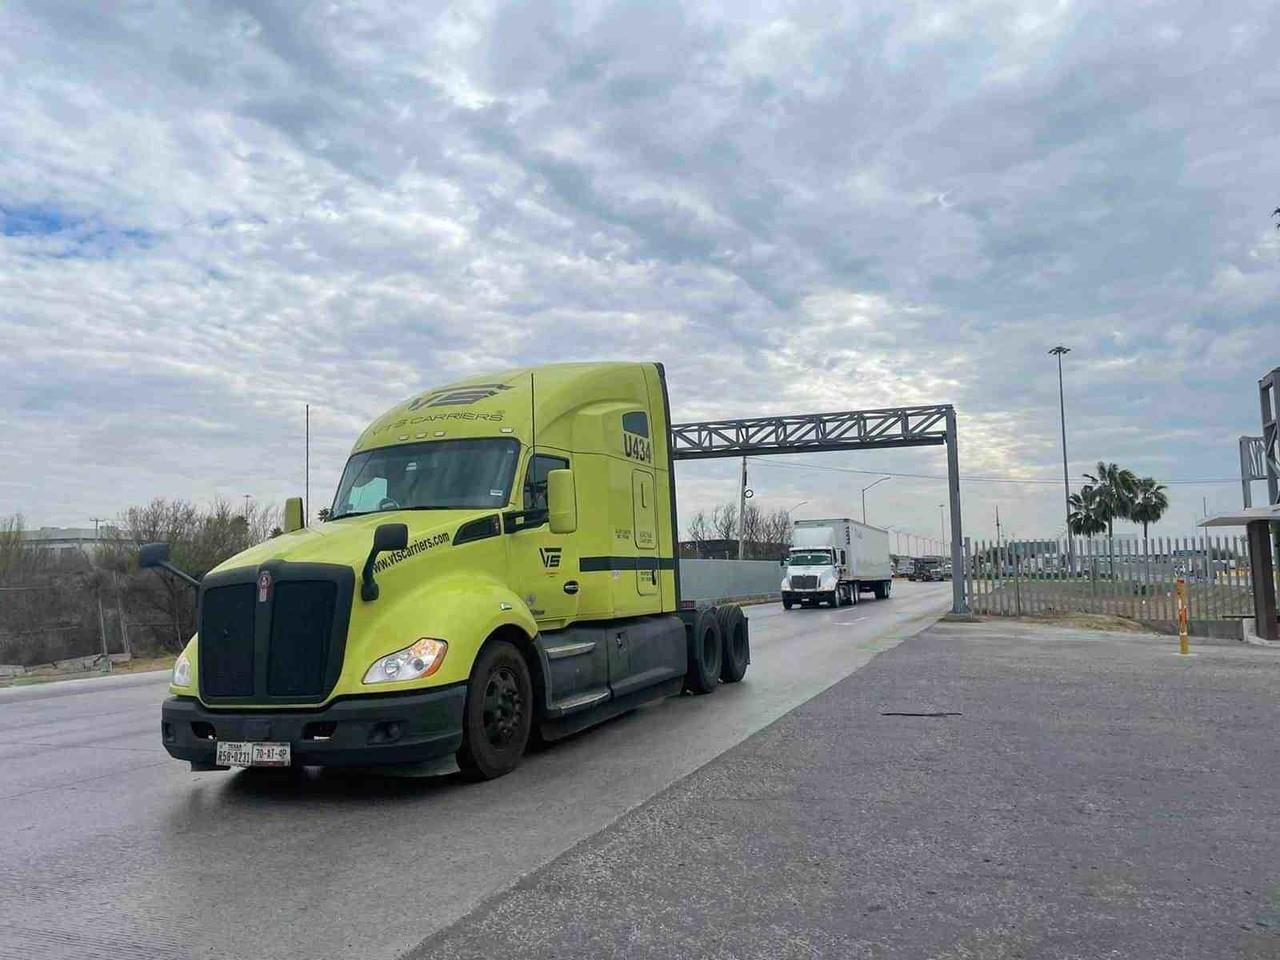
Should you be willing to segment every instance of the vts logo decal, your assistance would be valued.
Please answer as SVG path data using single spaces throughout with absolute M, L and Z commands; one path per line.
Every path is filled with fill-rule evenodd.
M 624 446 L 625 457 L 647 463 L 652 462 L 652 447 L 649 439 L 624 431 L 623 434 Z
M 413 411 L 422 408 L 455 405 L 469 405 L 475 402 L 495 396 L 512 388 L 509 384 L 494 384 L 478 384 L 436 391 L 416 398 L 408 404 L 408 410 Z
M 544 568 L 550 570 L 559 568 L 561 564 L 562 552 L 562 548 L 558 547 L 543 547 L 539 550 Z

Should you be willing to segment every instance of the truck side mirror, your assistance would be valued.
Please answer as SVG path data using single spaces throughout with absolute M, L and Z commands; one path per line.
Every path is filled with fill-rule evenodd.
M 558 469 L 547 472 L 547 496 L 550 531 L 555 534 L 567 534 L 574 533 L 577 527 L 576 508 L 576 488 L 573 472 L 568 469 Z
M 285 533 L 290 533 L 305 527 L 305 521 L 303 513 L 303 500 L 299 497 L 292 497 L 285 500 L 283 529 Z
M 373 566 L 379 553 L 405 550 L 408 545 L 408 529 L 405 523 L 382 523 L 375 529 L 371 548 L 362 571 L 361 599 L 369 603 L 379 598 L 379 588 L 374 576 Z
M 140 569 L 155 568 L 163 569 L 176 576 L 198 589 L 200 585 L 198 580 L 175 566 L 169 560 L 170 548 L 168 543 L 159 542 L 146 544 L 139 547 L 138 554 L 138 562 Z
M 779 558 L 779 567 L 786 567 L 788 562 L 786 557 Z
M 170 554 L 169 543 L 150 543 L 141 546 L 138 551 L 138 564 L 141 569 L 161 567 L 168 562 Z

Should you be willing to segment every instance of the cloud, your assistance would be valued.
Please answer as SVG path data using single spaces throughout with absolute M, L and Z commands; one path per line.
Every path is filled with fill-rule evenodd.
M 1114 458 L 1164 478 L 1232 477 L 1236 435 L 1257 430 L 1253 380 L 1274 363 L 1279 246 L 1266 214 L 1277 204 L 1274 21 L 1265 2 L 1237 3 L 1229 19 L 1184 0 L 1127 7 L 1089 3 L 812 4 L 787 12 L 768 4 L 587 3 L 361 4 L 209 2 L 147 9 L 32 0 L 0 10 L 0 72 L 7 100 L 0 122 L 0 360 L 0 514 L 19 509 L 37 522 L 75 524 L 155 496 L 253 495 L 276 502 L 301 486 L 301 406 L 313 404 L 313 492 L 332 488 L 349 444 L 369 418 L 410 393 L 462 373 L 561 359 L 652 358 L 667 363 L 677 419 L 949 401 L 960 411 L 962 468 L 970 474 L 1053 479 L 1059 470 L 1056 369 L 1047 348 L 1065 341 L 1071 473 Z M 966 485 L 966 523 L 985 533 L 994 506 L 1027 534 L 1056 530 L 1061 492 L 1050 485 Z M 807 498 L 827 512 L 851 512 L 859 475 L 759 465 L 760 504 Z M 940 483 L 908 480 L 876 488 L 881 520 L 932 531 Z M 732 464 L 682 466 L 682 511 L 734 495 Z M 824 458 L 840 468 L 941 473 L 939 451 Z M 1222 509 L 1234 505 L 1237 487 L 1176 488 L 1180 524 L 1205 495 Z

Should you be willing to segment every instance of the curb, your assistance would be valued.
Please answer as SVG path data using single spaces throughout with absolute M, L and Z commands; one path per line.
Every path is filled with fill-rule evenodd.
M 150 684 L 171 676 L 170 669 L 115 675 L 68 678 L 27 685 L 0 687 L 0 703 L 16 702 L 70 696 L 113 688 L 125 688 Z

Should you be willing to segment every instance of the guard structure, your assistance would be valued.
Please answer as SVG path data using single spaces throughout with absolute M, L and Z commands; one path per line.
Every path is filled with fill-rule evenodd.
M 1271 641 L 1280 640 L 1280 625 L 1277 621 L 1277 607 L 1273 555 L 1280 540 L 1280 367 L 1276 367 L 1258 380 L 1260 410 L 1263 430 L 1262 437 L 1240 437 L 1239 444 L 1244 510 L 1208 518 L 1199 525 L 1206 527 L 1221 526 L 1244 526 L 1247 533 L 1253 591 L 1255 631 L 1260 638 Z M 1254 479 L 1266 481 L 1267 506 L 1252 507 L 1251 483 Z

